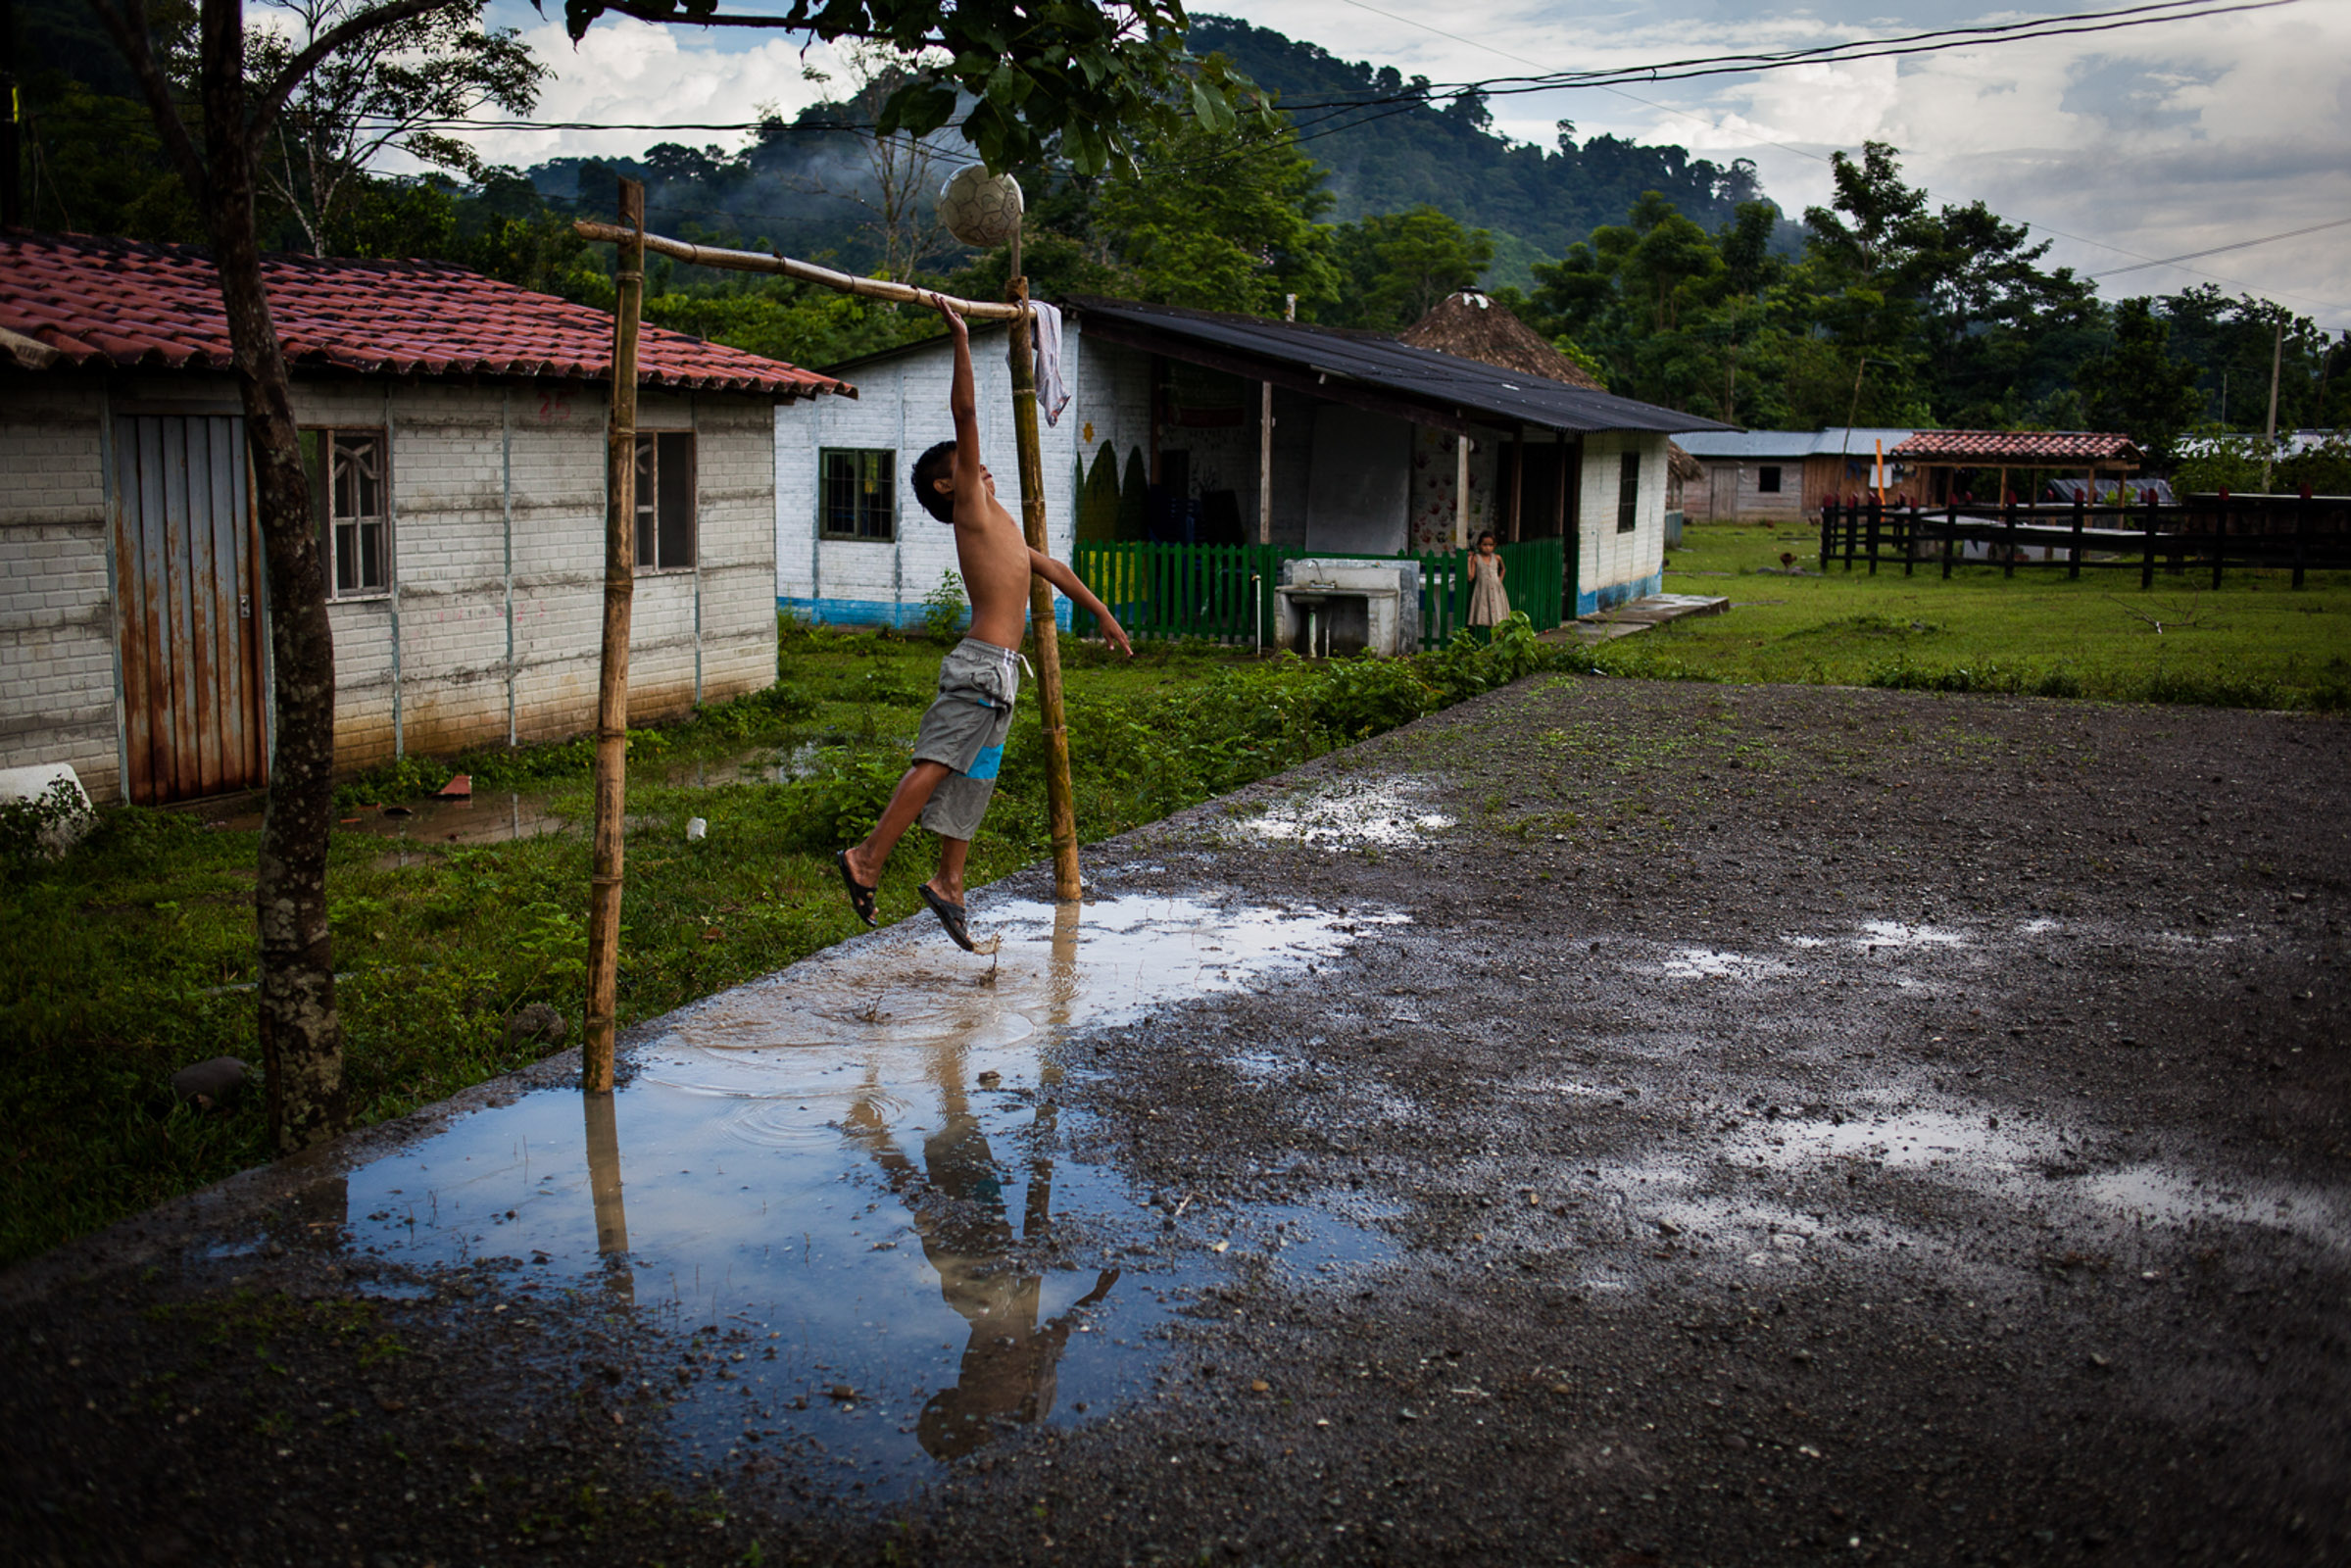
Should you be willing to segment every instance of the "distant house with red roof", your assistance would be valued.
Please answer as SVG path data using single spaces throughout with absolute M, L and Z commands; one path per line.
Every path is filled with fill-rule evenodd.
M 2142 451 L 2126 435 L 2113 432 L 1934 430 L 1919 432 L 1895 447 L 1888 457 L 1911 467 L 1923 479 L 1921 499 L 1936 506 L 1962 497 L 1994 504 L 2013 491 L 2029 501 L 2039 495 L 2039 481 L 2081 478 L 2092 492 L 2110 487 L 2138 471 Z
M 328 574 L 338 677 L 337 764 L 357 768 L 400 756 L 558 737 L 591 724 L 597 685 L 605 499 L 605 423 L 612 331 L 610 315 L 440 264 L 272 257 L 265 264 L 274 321 L 290 365 Z M 95 798 L 162 803 L 265 783 L 269 715 L 265 586 L 230 347 L 213 265 L 196 248 L 0 231 L 0 766 L 70 762 Z M 778 406 L 856 390 L 838 379 L 648 325 L 640 342 L 638 566 L 630 674 L 632 713 L 651 718 L 765 686 L 774 678 Z

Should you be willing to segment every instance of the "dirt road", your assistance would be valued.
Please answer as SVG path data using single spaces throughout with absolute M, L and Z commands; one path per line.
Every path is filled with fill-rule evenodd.
M 395 1129 L 337 1162 L 333 1205 L 305 1218 L 318 1171 L 281 1172 L 231 1189 L 0 1279 L 8 1351 L 0 1409 L 11 1557 L 131 1562 L 2341 1562 L 2351 1557 L 2351 726 L 2295 716 L 1803 689 L 1534 681 L 1427 720 L 1090 853 L 1101 909 L 1314 912 L 1319 944 L 1290 949 L 1282 966 L 1040 1025 L 1032 1080 L 1012 1058 L 895 1113 L 876 1088 L 829 1123 L 841 1234 L 971 1326 L 935 1374 L 826 1350 L 798 1381 L 800 1406 L 751 1381 L 786 1286 L 705 1321 L 675 1270 L 659 1294 L 648 1263 L 682 1221 L 642 1209 L 631 1173 L 630 1295 L 610 1283 L 619 1248 L 564 1242 L 501 1250 L 497 1213 L 458 1251 L 403 1261 L 390 1200 L 359 1197 L 366 1170 L 424 1135 Z M 904 1454 L 859 1469 L 858 1404 Z M 1047 884 L 991 890 L 980 918 Z

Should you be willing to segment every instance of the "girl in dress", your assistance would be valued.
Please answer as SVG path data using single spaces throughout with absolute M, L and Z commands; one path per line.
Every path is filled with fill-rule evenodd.
M 1498 554 L 1496 537 L 1491 530 L 1479 534 L 1468 557 L 1468 567 L 1471 581 L 1467 624 L 1472 627 L 1492 627 L 1507 619 L 1511 612 L 1503 582 L 1505 564 Z

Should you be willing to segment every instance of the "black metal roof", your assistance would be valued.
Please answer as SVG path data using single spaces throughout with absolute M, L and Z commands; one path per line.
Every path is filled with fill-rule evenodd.
M 1082 296 L 1066 302 L 1087 337 L 1121 343 L 1225 370 L 1459 430 L 1472 421 L 1508 426 L 1520 424 L 1573 433 L 1616 431 L 1666 432 L 1737 427 L 1596 390 L 1529 375 L 1468 358 L 1410 346 L 1387 334 Z

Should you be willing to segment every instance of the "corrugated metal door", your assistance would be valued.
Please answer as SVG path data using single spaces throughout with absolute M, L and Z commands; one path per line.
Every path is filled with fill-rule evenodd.
M 262 698 L 262 595 L 256 523 L 250 492 L 242 418 L 228 416 L 124 416 L 115 421 L 114 523 L 128 773 L 126 794 L 134 803 L 157 804 L 257 787 L 267 782 L 267 753 Z

